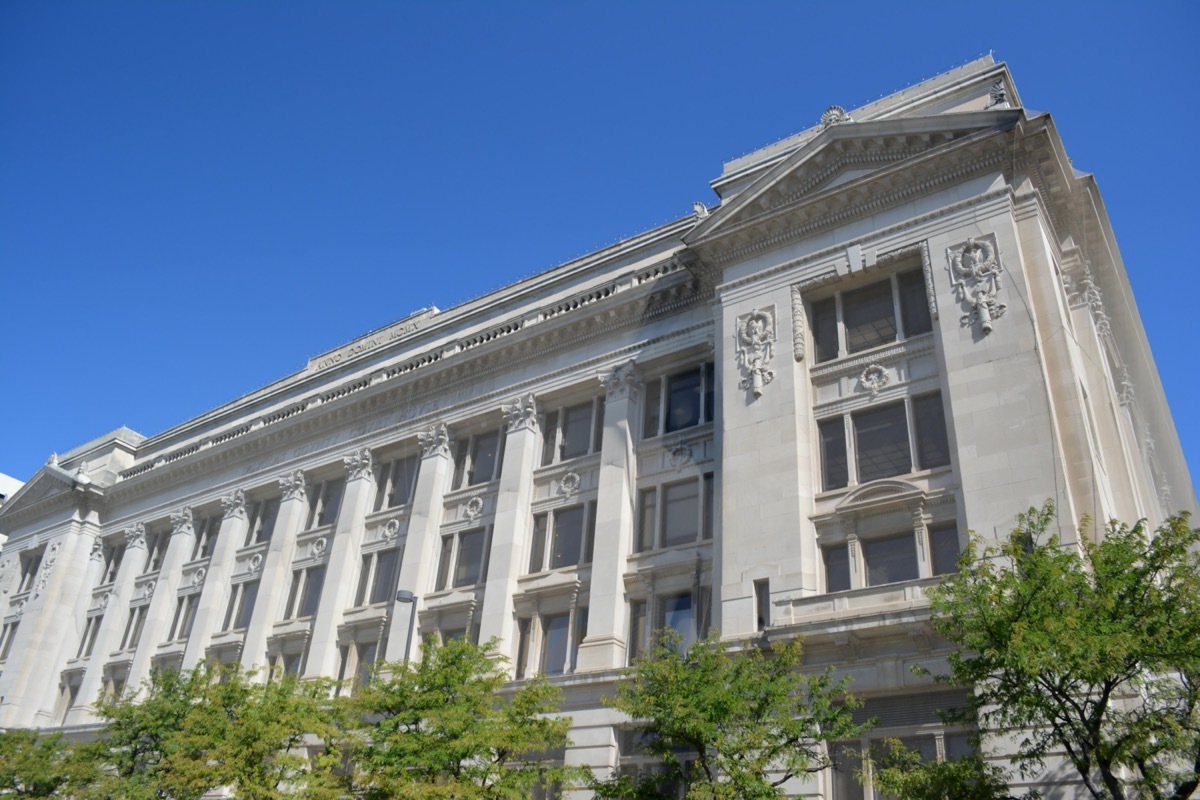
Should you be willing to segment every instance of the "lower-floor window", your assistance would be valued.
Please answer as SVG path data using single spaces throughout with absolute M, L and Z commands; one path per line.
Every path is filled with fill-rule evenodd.
M 518 619 L 518 639 L 517 678 L 526 678 L 538 673 L 553 676 L 571 673 L 576 669 L 579 648 L 587 632 L 588 608 L 578 607 L 572 610 Z
M 243 629 L 249 626 L 254 610 L 259 583 L 258 581 L 246 581 L 234 585 L 223 623 L 223 630 Z
M 200 595 L 196 592 L 179 598 L 177 604 L 171 628 L 170 641 L 184 640 L 190 636 L 194 621 Z
M 125 650 L 137 648 L 148 611 L 148 604 L 131 609 L 123 637 L 120 649 Z
M 319 604 L 324 582 L 326 570 L 324 564 L 294 571 L 284 615 L 285 620 L 311 616 L 316 613 Z
M 6 660 L 11 650 L 19 624 L 18 620 L 5 624 L 0 631 L 0 661 Z
M 363 555 L 361 568 L 355 600 L 355 607 L 385 602 L 389 600 L 396 589 L 400 560 L 400 552 L 399 547 Z
M 437 576 L 436 590 L 440 591 L 449 588 L 458 588 L 475 585 L 485 580 L 487 572 L 488 528 L 478 528 L 443 536 Z
M 883 535 L 859 536 L 853 540 L 822 546 L 822 555 L 824 563 L 826 592 L 836 592 L 914 580 L 951 573 L 957 569 L 957 560 L 960 550 L 958 530 L 954 522 L 947 522 L 929 526 L 924 532 L 914 529 Z M 924 570 L 921 565 L 922 561 L 929 565 Z
M 628 650 L 630 662 L 641 655 L 652 643 L 653 636 L 659 631 L 669 628 L 678 632 L 683 648 L 687 648 L 707 634 L 710 619 L 711 591 L 706 587 L 699 587 L 685 592 L 669 593 L 665 592 L 650 599 L 633 601 L 630 605 L 630 634 Z

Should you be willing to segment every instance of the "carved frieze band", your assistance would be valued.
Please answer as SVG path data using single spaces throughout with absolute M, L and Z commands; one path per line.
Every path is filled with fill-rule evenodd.
M 345 467 L 348 480 L 373 479 L 373 459 L 371 451 L 365 447 L 354 452 L 344 458 L 343 462 Z
M 231 494 L 220 498 L 220 501 L 226 518 L 233 517 L 246 518 L 246 497 L 244 491 L 240 489 L 235 489 Z
M 776 341 L 777 341 L 774 305 L 752 311 L 737 318 L 735 338 L 737 364 L 742 373 L 739 388 L 750 391 L 755 398 L 761 397 L 765 386 L 774 379 L 774 373 L 769 367 Z
M 450 457 L 450 438 L 447 426 L 442 421 L 432 425 L 426 431 L 418 433 L 418 441 L 421 448 L 423 457 L 428 457 L 436 455 Z
M 633 361 L 631 360 L 615 367 L 606 375 L 600 377 L 600 381 L 605 388 L 608 400 L 612 401 L 624 399 L 636 400 L 643 384 Z
M 805 356 L 805 316 L 800 283 L 790 285 L 793 338 L 794 357 L 796 362 L 802 362 Z
M 1003 316 L 1007 306 L 999 300 L 999 294 L 1002 288 L 1002 267 L 995 235 L 988 234 L 982 237 L 968 239 L 962 244 L 947 249 L 947 256 L 951 282 L 957 297 L 965 312 L 960 318 L 960 324 L 964 326 L 977 325 L 982 335 L 990 335 L 996 320 Z
M 536 400 L 532 393 L 524 397 L 518 397 L 511 403 L 502 405 L 502 411 L 506 420 L 508 433 L 514 433 L 524 430 L 532 431 L 536 433 L 539 429 L 537 416 L 538 408 Z
M 302 470 L 297 470 L 279 478 L 279 483 L 282 493 L 284 501 L 296 499 L 304 499 L 307 488 L 306 479 Z

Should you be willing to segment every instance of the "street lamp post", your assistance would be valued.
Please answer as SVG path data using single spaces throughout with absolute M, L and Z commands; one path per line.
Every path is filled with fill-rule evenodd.
M 405 590 L 398 590 L 396 596 L 397 602 L 404 604 L 409 608 L 409 621 L 407 638 L 405 642 L 404 661 L 407 665 L 410 659 L 411 645 L 415 622 L 415 596 L 412 592 Z

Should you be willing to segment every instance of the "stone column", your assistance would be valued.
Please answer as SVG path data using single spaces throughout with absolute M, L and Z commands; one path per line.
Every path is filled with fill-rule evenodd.
M 145 561 L 146 541 L 145 525 L 140 522 L 125 530 L 126 547 L 118 570 L 81 684 L 76 706 L 68 712 L 64 724 L 69 725 L 88 723 L 94 719 L 94 703 L 103 687 L 104 669 L 109 655 L 119 644 L 129 613 L 129 605 L 136 577 Z
M 523 562 L 522 555 L 531 536 L 532 520 L 530 507 L 533 488 L 532 474 L 540 448 L 537 404 L 532 394 L 502 407 L 508 425 L 501 477 L 496 504 L 491 538 L 490 557 L 480 620 L 480 644 L 498 638 L 497 652 L 507 655 L 514 651 L 515 620 L 513 598 Z
M 416 599 L 411 603 L 398 603 L 393 600 L 393 611 L 389 624 L 384 660 L 395 661 L 405 658 L 406 646 L 413 658 L 419 657 L 417 624 L 412 624 L 413 640 L 409 641 L 410 620 L 418 613 L 425 593 L 431 589 L 439 548 L 441 527 L 444 509 L 443 497 L 452 474 L 451 445 L 446 424 L 438 422 L 418 436 L 423 455 L 414 492 L 397 589 L 412 592 Z
M 291 565 L 295 550 L 296 538 L 303 524 L 307 506 L 307 484 L 303 471 L 297 470 L 280 478 L 279 483 L 283 494 L 279 512 L 263 565 L 255 607 L 243 643 L 240 662 L 246 668 L 263 667 L 255 679 L 265 682 L 268 676 L 266 645 L 272 630 L 280 615 L 280 604 L 286 601 Z
M 194 515 L 191 507 L 185 507 L 171 515 L 172 533 L 157 579 L 138 646 L 131 665 L 127 686 L 133 691 L 149 676 L 153 657 L 159 644 L 167 638 L 178 598 L 177 594 L 183 565 L 191 555 L 195 545 Z
M 636 460 L 634 446 L 634 428 L 639 417 L 637 406 L 642 385 L 634 364 L 630 361 L 614 368 L 610 374 L 601 378 L 607 392 L 599 474 L 593 561 L 589 601 L 588 632 L 580 647 L 576 669 L 580 672 L 621 668 L 626 665 L 628 610 L 625 594 L 624 577 L 635 521 Z
M 231 580 L 236 563 L 236 552 L 244 544 L 248 531 L 248 520 L 245 494 L 240 488 L 229 495 L 221 498 L 224 516 L 216 543 L 209 561 L 191 633 L 186 646 L 182 666 L 186 670 L 196 666 L 204 656 L 211 636 L 221 625 L 230 594 Z
M 374 477 L 371 451 L 364 448 L 343 459 L 347 473 L 346 487 L 337 521 L 333 532 L 325 579 L 318 609 L 312 624 L 310 644 L 305 673 L 306 677 L 335 676 L 339 652 L 338 643 L 338 630 L 356 585 L 355 579 L 365 527 L 364 522 L 372 496 Z

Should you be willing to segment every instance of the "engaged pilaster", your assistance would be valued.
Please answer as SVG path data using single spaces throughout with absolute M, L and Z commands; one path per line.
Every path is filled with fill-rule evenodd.
M 236 561 L 236 551 L 248 535 L 248 519 L 245 494 L 240 488 L 220 499 L 224 513 L 217 542 L 210 559 L 193 626 L 185 649 L 182 666 L 185 670 L 193 667 L 203 658 L 210 639 L 217 630 L 228 601 L 231 580 Z
M 596 529 L 589 602 L 588 632 L 579 649 L 577 671 L 616 669 L 626 666 L 628 611 L 624 588 L 624 576 L 634 523 L 634 488 L 636 484 L 636 466 L 633 431 L 638 417 L 638 404 L 643 385 L 634 364 L 630 361 L 616 367 L 601 379 L 607 393 L 598 484 Z
M 171 515 L 172 531 L 147 614 L 141 638 L 131 666 L 127 684 L 133 692 L 149 674 L 154 654 L 158 645 L 165 639 L 172 612 L 177 602 L 178 589 L 183 565 L 193 550 L 195 539 L 195 518 L 191 507 L 185 507 Z

